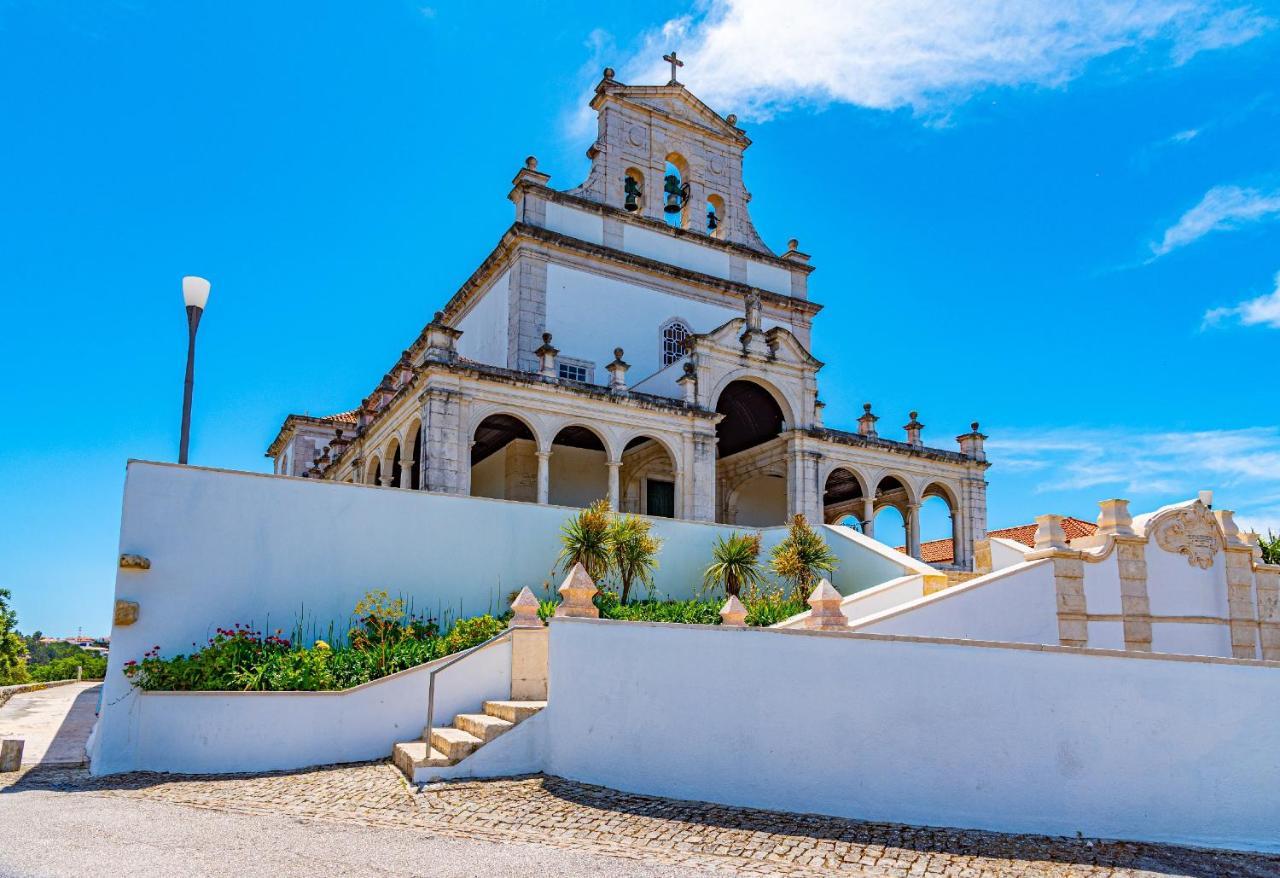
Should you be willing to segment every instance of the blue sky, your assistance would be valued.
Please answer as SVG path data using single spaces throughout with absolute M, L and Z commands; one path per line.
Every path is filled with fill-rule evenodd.
M 5 178 L 0 227 L 0 402 L 11 417 L 0 467 L 0 547 L 23 630 L 104 632 L 108 625 L 125 459 L 176 457 L 185 334 L 179 277 L 195 272 L 214 282 L 201 333 L 192 463 L 264 470 L 263 451 L 288 411 L 333 412 L 355 405 L 511 222 L 508 183 L 528 153 L 565 189 L 582 180 L 590 137 L 581 106 L 606 63 L 625 81 L 666 81 L 660 54 L 673 47 L 688 61 L 681 78 L 721 113 L 736 112 L 754 141 L 745 166 L 755 225 L 776 249 L 793 235 L 813 257 L 812 297 L 826 305 L 813 334 L 829 425 L 848 427 L 870 400 L 891 437 L 917 408 L 929 442 L 948 448 L 975 417 L 990 437 L 989 512 L 993 528 L 1054 511 L 1093 519 L 1098 498 L 1128 496 L 1138 511 L 1210 488 L 1248 524 L 1280 528 L 1280 435 L 1274 394 L 1280 322 L 1280 10 L 1274 3 L 1082 0 L 1074 4 L 757 2 L 525 3 L 519 15 L 499 3 L 0 2 L 0 164 Z

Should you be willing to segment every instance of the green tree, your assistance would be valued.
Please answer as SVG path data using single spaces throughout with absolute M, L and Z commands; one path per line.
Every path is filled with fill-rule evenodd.
M 1280 564 L 1280 535 L 1268 530 L 1267 537 L 1259 537 L 1259 541 L 1263 557 L 1263 562 L 1267 564 Z
M 722 587 L 726 595 L 739 596 L 743 587 L 757 586 L 764 582 L 764 575 L 759 562 L 761 547 L 761 534 L 741 534 L 734 532 L 727 538 L 720 536 L 713 547 L 713 560 L 704 573 L 703 590 L 707 590 Z
M 626 605 L 633 582 L 638 581 L 649 590 L 653 588 L 654 572 L 658 566 L 657 555 L 663 542 L 651 534 L 652 523 L 635 515 L 624 515 L 615 517 L 610 527 L 608 536 L 612 569 L 617 574 L 621 587 L 621 603 Z
M 12 594 L 9 590 L 0 588 L 0 685 L 10 685 L 30 681 L 26 666 L 26 643 L 16 630 L 17 614 L 8 604 Z
M 612 564 L 611 530 L 613 517 L 607 500 L 600 500 L 574 514 L 561 528 L 561 551 L 557 561 L 566 574 L 576 563 L 581 563 L 592 580 L 599 583 L 607 576 Z
M 806 599 L 822 576 L 831 574 L 836 569 L 838 559 L 827 545 L 821 535 L 808 524 L 803 514 L 796 514 L 790 523 L 787 536 L 772 550 L 770 567 L 777 576 L 791 585 L 790 598 L 795 599 Z

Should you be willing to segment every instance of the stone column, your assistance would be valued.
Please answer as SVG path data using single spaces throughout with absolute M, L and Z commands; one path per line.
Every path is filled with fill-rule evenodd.
M 1145 558 L 1146 538 L 1130 536 L 1115 536 L 1120 589 L 1123 631 L 1126 650 L 1151 652 L 1152 648 L 1152 629 L 1151 625 L 1146 562 Z
M 863 500 L 863 512 L 861 518 L 863 535 L 874 538 L 874 497 L 865 497 Z
M 537 497 L 536 502 L 543 505 L 549 504 L 549 464 L 552 451 L 537 451 Z
M 402 458 L 401 463 L 401 474 L 399 487 L 403 489 L 412 489 L 412 473 L 414 465 L 412 458 L 406 459 Z
M 1258 623 L 1261 645 L 1262 659 L 1280 662 L 1280 565 L 1268 565 L 1254 560 L 1254 570 L 1258 615 Z
M 907 551 L 910 556 L 919 559 L 921 554 L 920 539 L 920 503 L 908 503 L 906 508 L 907 542 Z
M 545 701 L 547 694 L 548 662 L 548 633 L 538 615 L 539 601 L 526 586 L 512 604 L 513 617 L 508 626 L 512 629 L 511 658 L 511 699 Z
M 613 511 L 618 511 L 620 506 L 620 500 L 619 496 L 620 486 L 620 480 L 619 476 L 622 463 L 619 461 L 607 461 L 606 465 L 608 469 L 608 496 L 609 508 Z
M 1062 515 L 1043 515 L 1036 518 L 1035 550 L 1026 556 L 1028 560 L 1050 559 L 1053 565 L 1060 646 L 1084 647 L 1088 645 L 1087 614 L 1083 584 L 1083 560 L 1080 552 L 1069 550 L 1062 524 Z
M 687 517 L 686 506 L 686 494 L 685 473 L 677 467 L 673 472 L 674 487 L 675 493 L 675 504 L 674 515 L 676 519 L 683 519 Z
M 463 434 L 461 423 L 460 393 L 452 389 L 438 387 L 427 389 L 422 396 L 422 418 L 425 443 L 423 447 L 420 481 L 423 490 L 457 494 L 464 492 L 467 481 L 462 472 L 464 466 L 469 467 L 470 461 L 461 461 L 460 438 Z
M 690 469 L 691 503 L 686 506 L 689 520 L 714 521 L 717 495 L 717 478 L 715 448 L 716 439 L 714 435 L 696 435 L 692 437 L 692 457 Z
M 817 484 L 818 478 L 819 454 L 805 447 L 802 437 L 797 433 L 792 436 L 788 449 L 788 495 L 791 503 L 790 514 L 803 514 L 810 523 L 819 524 L 823 523 L 822 504 L 822 496 Z

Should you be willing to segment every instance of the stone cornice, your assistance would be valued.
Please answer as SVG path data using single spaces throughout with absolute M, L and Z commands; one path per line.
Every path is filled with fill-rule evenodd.
M 990 462 L 977 460 L 956 452 L 924 446 L 916 446 L 901 442 L 880 438 L 870 438 L 859 434 L 825 428 L 812 428 L 805 431 L 811 437 L 849 446 L 888 451 L 900 454 L 933 460 L 979 467 L 985 469 L 990 466 Z
M 355 430 L 354 425 L 348 424 L 344 425 L 339 422 L 307 415 L 291 414 L 286 417 L 277 434 L 266 451 L 264 456 L 273 457 L 277 454 L 287 435 L 299 426 L 310 426 L 323 427 L 332 430 L 350 428 L 350 432 L 354 436 Z

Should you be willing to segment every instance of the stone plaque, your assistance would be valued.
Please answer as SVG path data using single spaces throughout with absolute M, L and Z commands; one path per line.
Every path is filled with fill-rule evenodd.
M 1180 509 L 1162 519 L 1156 524 L 1154 536 L 1158 545 L 1164 550 L 1184 555 L 1190 565 L 1203 569 L 1210 569 L 1221 546 L 1221 537 L 1216 523 L 1205 507 L 1197 503 L 1192 506 Z

